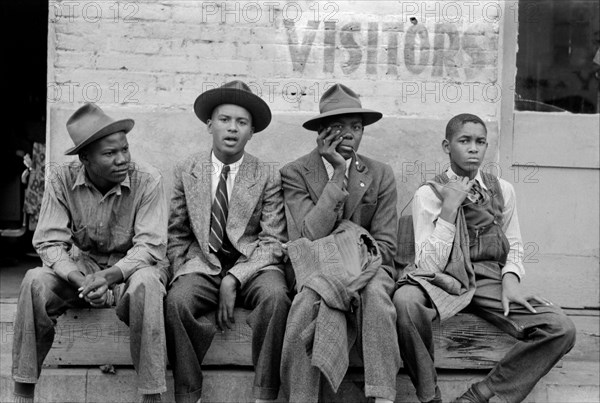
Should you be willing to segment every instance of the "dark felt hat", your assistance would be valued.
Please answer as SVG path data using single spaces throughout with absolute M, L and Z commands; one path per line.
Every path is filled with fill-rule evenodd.
M 106 115 L 102 109 L 93 103 L 87 103 L 76 111 L 69 119 L 66 124 L 67 130 L 75 146 L 65 152 L 66 155 L 75 155 L 84 147 L 106 136 L 119 132 L 127 133 L 134 127 L 134 121 L 131 119 L 116 120 Z
M 210 119 L 213 111 L 216 107 L 222 104 L 232 104 L 240 106 L 248 110 L 252 117 L 252 123 L 255 133 L 262 131 L 269 125 L 272 117 L 270 109 L 266 102 L 252 92 L 248 85 L 241 81 L 237 80 L 225 84 L 221 87 L 209 90 L 198 96 L 194 104 L 194 110 L 199 119 L 205 123 Z
M 318 131 L 321 119 L 339 115 L 350 114 L 358 114 L 362 115 L 363 123 L 364 126 L 374 123 L 382 118 L 382 113 L 375 111 L 363 108 L 357 94 L 349 88 L 341 84 L 335 84 L 324 93 L 320 100 L 319 106 L 320 114 L 310 119 L 303 124 L 303 128 L 314 131 Z

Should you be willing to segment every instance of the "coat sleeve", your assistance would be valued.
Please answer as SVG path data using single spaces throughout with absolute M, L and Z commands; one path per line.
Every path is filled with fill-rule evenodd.
M 298 166 L 294 164 L 290 164 L 282 169 L 281 173 L 285 204 L 299 233 L 299 237 L 303 237 L 313 241 L 324 237 L 330 235 L 334 228 L 337 220 L 337 212 L 341 209 L 348 196 L 348 192 L 341 189 L 337 184 L 328 181 L 321 195 L 316 203 L 311 199 L 305 179 L 300 173 Z M 328 179 L 315 177 L 308 179 L 317 181 Z
M 184 169 L 184 165 L 177 165 L 174 170 L 174 181 L 168 223 L 168 233 L 167 256 L 170 262 L 172 273 L 176 273 L 186 262 L 188 253 L 191 247 L 200 248 L 191 227 L 183 185 L 182 176 Z
M 383 264 L 390 267 L 395 267 L 393 263 L 397 248 L 397 236 L 398 218 L 396 204 L 397 206 L 397 191 L 395 178 L 391 166 L 385 165 L 381 179 L 377 199 L 377 207 L 371 220 L 370 233 L 377 242 L 382 256 Z

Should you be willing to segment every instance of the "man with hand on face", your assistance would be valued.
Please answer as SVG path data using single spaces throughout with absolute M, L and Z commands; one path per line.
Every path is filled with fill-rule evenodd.
M 255 369 L 254 394 L 257 401 L 277 399 L 280 384 L 279 371 L 281 349 L 290 302 L 282 265 L 283 252 L 282 245 L 287 239 L 280 178 L 273 166 L 262 162 L 245 151 L 246 144 L 254 134 L 267 128 L 272 117 L 268 105 L 241 81 L 234 81 L 203 93 L 196 99 L 194 110 L 199 119 L 207 125 L 208 132 L 212 137 L 212 150 L 192 155 L 176 167 L 168 231 L 168 253 L 174 277 L 166 299 L 166 317 L 168 353 L 175 380 L 175 398 L 178 403 L 199 402 L 202 394 L 202 362 L 217 329 L 202 317 L 215 312 L 217 324 L 222 330 L 233 327 L 235 304 L 254 310 L 247 319 L 252 331 L 252 356 Z
M 377 402 L 394 401 L 396 394 L 396 377 L 400 363 L 396 332 L 396 314 L 391 299 L 395 286 L 396 272 L 393 261 L 396 250 L 397 224 L 397 194 L 394 173 L 389 165 L 357 154 L 365 127 L 381 119 L 382 113 L 362 108 L 358 95 L 345 85 L 335 84 L 322 95 L 320 102 L 320 114 L 304 123 L 303 128 L 318 132 L 317 146 L 312 152 L 285 166 L 281 170 L 290 242 L 302 238 L 315 241 L 331 235 L 343 219 L 350 221 L 368 232 L 377 244 L 382 262 L 366 285 L 359 291 L 361 316 L 358 320 L 360 336 L 365 376 L 365 396 L 375 398 Z M 307 287 L 299 289 L 291 307 L 282 360 L 282 383 L 291 402 L 316 402 L 319 396 L 319 387 L 322 376 L 318 368 L 312 364 L 303 336 L 304 331 L 317 315 L 316 306 L 322 302 L 319 294 Z M 347 323 L 355 323 L 355 311 L 345 313 Z
M 463 403 L 486 403 L 494 395 L 506 402 L 521 402 L 536 384 L 574 345 L 575 329 L 571 320 L 556 306 L 546 299 L 526 292 L 519 283 L 524 276 L 523 251 L 514 188 L 504 180 L 480 170 L 488 145 L 486 125 L 478 116 L 466 113 L 455 116 L 448 122 L 442 146 L 450 161 L 450 168 L 417 190 L 413 203 L 413 218 L 415 237 L 415 266 L 407 270 L 408 274 L 399 280 L 400 286 L 394 295 L 393 301 L 398 313 L 398 332 L 404 365 L 416 389 L 420 402 L 442 402 L 442 397 L 437 382 L 434 360 L 432 321 L 437 318 L 444 320 L 468 306 L 476 313 L 519 340 L 483 380 L 474 384 L 454 402 Z
M 129 326 L 131 355 L 138 377 L 138 388 L 144 402 L 160 402 L 160 393 L 166 391 L 165 368 L 165 341 L 163 307 L 167 278 L 166 243 L 167 204 L 160 173 L 152 166 L 131 162 L 126 134 L 135 126 L 132 119 L 114 121 L 95 104 L 86 104 L 75 112 L 67 122 L 67 129 L 75 145 L 65 153 L 79 156 L 79 162 L 48 167 L 46 186 L 38 224 L 32 242 L 45 266 L 28 271 L 21 285 L 15 322 L 15 335 L 13 343 L 13 373 L 16 403 L 33 402 L 35 384 L 40 375 L 41 366 L 53 343 L 56 319 L 69 308 L 116 306 L 117 316 Z M 72 246 L 79 248 L 79 254 L 74 253 Z

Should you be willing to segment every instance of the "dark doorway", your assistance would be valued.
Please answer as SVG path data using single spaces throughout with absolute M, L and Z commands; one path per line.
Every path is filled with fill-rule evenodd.
M 46 111 L 48 16 L 49 5 L 47 0 L 20 0 L 4 2 L 0 6 L 4 47 L 2 66 L 3 75 L 2 82 L 4 101 L 2 105 L 2 143 L 0 154 L 0 259 L 18 255 L 30 247 L 31 232 L 26 228 L 22 234 L 17 230 L 23 229 L 24 219 L 23 207 L 26 184 L 20 179 L 25 169 L 24 158 L 26 154 L 31 155 L 35 143 L 45 144 Z

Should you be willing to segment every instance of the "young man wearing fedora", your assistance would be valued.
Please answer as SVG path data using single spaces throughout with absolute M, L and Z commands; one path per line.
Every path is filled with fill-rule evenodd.
M 93 104 L 86 104 L 75 112 L 67 121 L 67 130 L 75 145 L 65 153 L 79 156 L 78 162 L 49 167 L 39 222 L 33 238 L 34 246 L 44 265 L 28 271 L 21 285 L 14 328 L 12 373 L 15 384 L 14 392 L 17 403 L 33 402 L 35 384 L 40 375 L 42 364 L 53 343 L 56 319 L 69 308 L 98 308 L 116 306 L 117 316 L 129 326 L 131 355 L 138 377 L 138 389 L 144 402 L 159 402 L 166 388 L 165 371 L 165 341 L 163 307 L 167 271 L 166 250 L 167 204 L 160 173 L 148 165 L 132 162 L 126 135 L 135 125 L 132 119 L 114 120 Z
M 263 130 L 270 124 L 271 114 L 268 105 L 241 81 L 234 81 L 201 94 L 195 101 L 194 110 L 199 119 L 207 125 L 208 132 L 212 137 L 212 149 L 191 156 L 176 166 L 168 232 L 168 255 L 174 276 L 166 300 L 166 320 L 168 353 L 175 379 L 175 398 L 178 403 L 199 402 L 202 394 L 202 362 L 217 329 L 202 316 L 216 314 L 217 325 L 222 329 L 232 328 L 234 306 L 239 305 L 253 310 L 247 320 L 252 330 L 252 358 L 255 369 L 254 394 L 257 401 L 277 399 L 280 383 L 279 370 L 282 344 L 290 302 L 282 266 L 282 243 L 287 240 L 281 184 L 277 171 L 245 151 L 245 146 L 254 134 Z
M 394 290 L 396 273 L 393 263 L 396 248 L 397 226 L 397 194 L 394 175 L 390 166 L 356 153 L 365 127 L 381 119 L 382 113 L 362 108 L 358 95 L 344 85 L 336 84 L 324 93 L 320 101 L 320 114 L 304 123 L 303 128 L 318 132 L 317 146 L 312 152 L 285 166 L 281 171 L 290 241 L 303 237 L 313 241 L 329 236 L 343 218 L 366 229 L 375 240 L 382 258 L 382 265 L 374 276 L 360 292 L 362 317 L 357 319 L 359 327 L 365 376 L 365 395 L 382 402 L 394 400 L 396 395 L 396 377 L 400 363 L 396 332 L 396 314 L 391 299 Z M 289 319 L 299 318 L 297 322 L 288 325 L 282 356 L 282 386 L 292 402 L 318 401 L 321 372 L 312 365 L 303 340 L 304 322 L 309 325 L 317 311 L 313 308 L 319 301 L 316 293 L 304 287 L 296 296 L 291 307 Z M 355 313 L 347 312 L 348 320 L 354 320 Z

